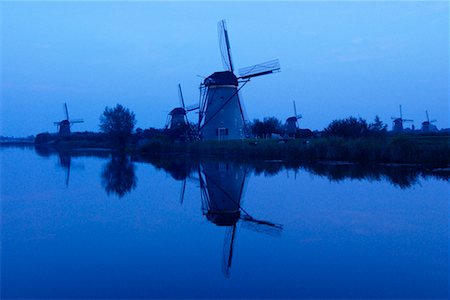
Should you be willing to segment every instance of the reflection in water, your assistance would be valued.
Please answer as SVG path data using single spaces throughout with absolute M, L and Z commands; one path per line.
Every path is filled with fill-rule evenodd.
M 70 185 L 69 184 L 69 181 L 71 165 L 71 156 L 70 152 L 58 152 L 59 158 L 59 163 L 62 168 L 66 169 L 66 186 Z
M 109 197 L 111 193 L 116 195 L 121 198 L 121 197 L 135 189 L 137 183 L 137 179 L 135 173 L 135 166 L 131 161 L 130 157 L 122 153 L 114 153 L 111 157 L 110 161 L 104 166 L 103 171 L 101 176 L 102 180 L 102 184 Z
M 233 163 L 215 162 L 207 162 L 199 165 L 199 176 L 201 192 L 202 207 L 203 213 L 207 218 L 211 222 L 218 226 L 223 226 L 227 227 L 223 250 L 223 255 L 222 270 L 225 276 L 229 277 L 232 263 L 233 251 L 236 235 L 236 226 L 239 221 L 244 224 L 248 224 L 247 228 L 253 229 L 259 232 L 263 232 L 275 234 L 281 234 L 282 226 L 271 222 L 254 219 L 242 208 L 241 203 L 248 173 L 247 169 L 242 165 L 237 165 Z

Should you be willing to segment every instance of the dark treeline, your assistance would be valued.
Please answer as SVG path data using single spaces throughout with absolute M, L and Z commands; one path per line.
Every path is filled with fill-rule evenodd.
M 387 127 L 377 115 L 371 123 L 361 118 L 350 117 L 333 121 L 322 131 L 312 131 L 308 129 L 297 129 L 294 135 L 288 136 L 286 132 L 286 126 L 279 120 L 274 117 L 268 117 L 261 120 L 256 119 L 248 125 L 249 138 L 244 140 L 226 141 L 200 141 L 195 124 L 189 124 L 173 129 L 135 128 L 136 121 L 134 113 L 119 104 L 112 108 L 106 107 L 100 118 L 100 132 L 90 132 L 63 134 L 42 133 L 36 136 L 35 144 L 61 149 L 90 148 L 104 148 L 133 153 L 170 155 L 176 153 L 183 153 L 193 156 L 205 156 L 254 158 L 263 160 L 276 159 L 287 161 L 323 160 L 332 161 L 352 161 L 362 163 L 378 162 L 383 163 L 401 163 L 430 164 L 444 166 L 450 164 L 450 135 L 446 132 L 422 132 L 418 131 L 388 132 Z

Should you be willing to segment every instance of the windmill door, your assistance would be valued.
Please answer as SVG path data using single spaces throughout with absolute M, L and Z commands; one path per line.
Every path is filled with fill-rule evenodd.
M 228 128 L 218 128 L 217 131 L 218 139 L 219 141 L 224 140 L 226 140 L 228 135 Z

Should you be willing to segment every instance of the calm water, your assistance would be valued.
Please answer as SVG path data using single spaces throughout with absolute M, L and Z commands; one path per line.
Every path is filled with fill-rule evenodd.
M 8 298 L 444 298 L 449 297 L 449 180 L 398 168 L 365 171 L 351 166 L 307 166 L 297 170 L 287 169 L 275 162 L 257 166 L 209 161 L 198 164 L 173 160 L 169 161 L 139 162 L 123 156 L 78 156 L 37 153 L 33 149 L 1 148 L 1 298 Z

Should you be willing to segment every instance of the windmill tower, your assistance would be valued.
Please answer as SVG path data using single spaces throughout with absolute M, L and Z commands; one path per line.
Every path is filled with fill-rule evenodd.
M 69 117 L 67 105 L 68 104 L 64 103 L 64 109 L 65 119 L 61 121 L 57 122 L 54 122 L 55 125 L 58 126 L 58 133 L 62 135 L 66 135 L 71 133 L 71 126 L 76 123 L 81 123 L 85 122 L 81 119 L 76 119 L 70 120 Z
M 181 86 L 182 85 L 178 84 L 178 96 L 180 104 L 180 107 L 175 108 L 169 112 L 166 123 L 165 128 L 168 129 L 177 129 L 184 128 L 188 124 L 187 113 L 194 110 L 198 109 L 198 105 L 196 105 L 188 107 L 185 106 L 184 99 L 182 91 Z
M 302 115 L 297 113 L 295 101 L 293 101 L 294 111 L 294 116 L 290 117 L 286 119 L 286 133 L 288 137 L 292 137 L 295 138 L 295 135 L 297 131 L 298 125 L 298 120 L 302 118 Z
M 426 109 L 426 121 L 422 122 L 422 129 L 420 129 L 424 132 L 435 132 L 437 131 L 437 127 L 430 123 L 434 123 L 438 120 L 431 120 L 430 121 L 428 112 Z
M 225 20 L 218 22 L 219 43 L 222 59 L 225 71 L 216 72 L 206 78 L 200 87 L 200 105 L 198 130 L 202 139 L 207 140 L 232 140 L 245 138 L 246 134 L 245 130 L 246 120 L 242 101 L 239 92 L 251 78 L 268 74 L 280 71 L 279 61 L 275 60 L 245 68 L 239 70 L 239 78 L 234 73 L 234 68 L 231 57 L 230 45 Z
M 236 239 L 237 227 L 238 222 L 249 229 L 273 235 L 281 235 L 282 225 L 255 219 L 248 214 L 241 206 L 242 199 L 248 173 L 242 166 L 228 163 L 207 162 L 199 165 L 199 177 L 201 192 L 202 207 L 203 213 L 209 221 L 220 227 L 226 227 L 226 233 L 224 242 L 223 253 L 222 270 L 226 278 L 230 276 L 233 254 L 234 244 Z
M 402 111 L 402 107 L 403 106 L 399 105 L 400 117 L 391 117 L 391 118 L 393 121 L 393 131 L 396 132 L 403 132 L 403 123 L 408 122 L 413 122 L 413 120 L 409 119 L 403 119 Z

